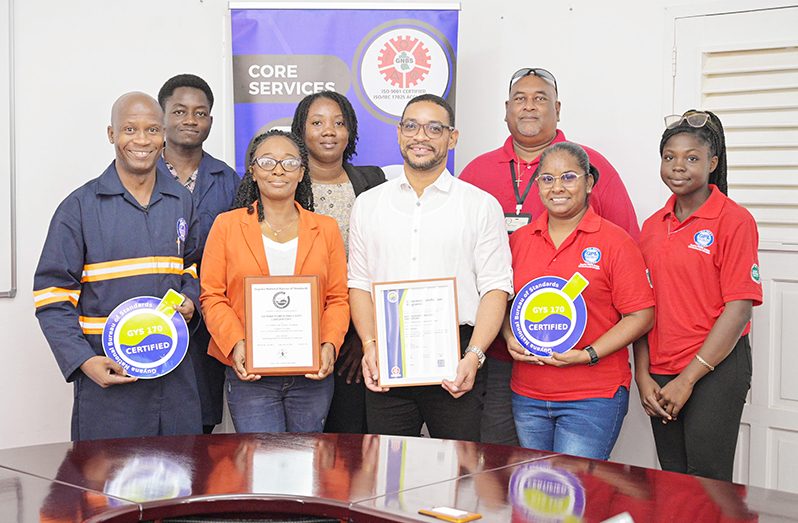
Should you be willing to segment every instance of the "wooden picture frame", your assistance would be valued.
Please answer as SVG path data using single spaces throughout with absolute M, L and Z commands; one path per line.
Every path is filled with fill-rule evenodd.
M 312 374 L 320 370 L 320 341 L 319 337 L 320 303 L 318 277 L 314 276 L 252 276 L 244 278 L 245 292 L 246 340 L 246 371 L 252 374 L 280 376 Z

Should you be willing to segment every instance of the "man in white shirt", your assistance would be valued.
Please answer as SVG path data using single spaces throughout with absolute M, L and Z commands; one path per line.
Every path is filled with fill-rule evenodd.
M 452 108 L 441 97 L 427 94 L 413 99 L 407 104 L 397 131 L 399 145 L 404 161 L 404 175 L 361 194 L 353 207 L 350 224 L 349 286 L 352 319 L 360 337 L 364 341 L 363 374 L 368 390 L 366 399 L 368 431 L 374 433 L 417 436 L 425 422 L 432 437 L 469 440 L 479 440 L 484 384 L 477 371 L 484 361 L 484 353 L 499 331 L 512 290 L 511 258 L 502 209 L 493 196 L 452 176 L 446 168 L 447 152 L 455 147 L 458 137 Z M 376 331 L 371 292 L 371 282 L 415 280 L 456 277 L 462 359 L 453 380 L 443 380 L 442 385 L 380 388 L 377 381 Z

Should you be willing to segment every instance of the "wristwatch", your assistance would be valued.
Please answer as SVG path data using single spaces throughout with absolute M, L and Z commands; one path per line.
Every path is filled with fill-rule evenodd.
M 595 350 L 592 346 L 589 345 L 583 348 L 584 351 L 587 352 L 590 357 L 590 361 L 588 362 L 588 366 L 592 366 L 596 365 L 599 361 L 599 358 Z
M 476 355 L 478 359 L 478 369 L 482 368 L 485 362 L 486 358 L 485 353 L 478 347 L 474 346 L 470 346 L 465 350 L 464 354 L 472 353 Z

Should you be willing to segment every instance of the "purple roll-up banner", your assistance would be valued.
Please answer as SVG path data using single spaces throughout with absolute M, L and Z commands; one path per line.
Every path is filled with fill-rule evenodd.
M 429 93 L 443 96 L 454 108 L 459 4 L 433 5 L 434 9 L 424 9 L 416 4 L 410 9 L 397 9 L 397 4 L 364 4 L 367 8 L 337 8 L 333 2 L 297 3 L 295 8 L 285 8 L 288 3 L 254 4 L 231 2 L 231 8 L 236 170 L 242 176 L 246 169 L 246 158 L 251 141 L 258 134 L 273 128 L 289 129 L 297 103 L 307 95 L 324 90 L 333 90 L 347 96 L 356 111 L 358 122 L 358 155 L 351 160 L 356 165 L 400 166 L 403 162 L 397 142 L 396 128 L 407 101 L 418 95 Z M 402 171 L 397 167 L 390 167 L 385 171 L 390 179 Z M 454 157 L 451 151 L 446 164 L 450 172 L 454 172 Z M 358 6 L 349 2 L 346 7 Z

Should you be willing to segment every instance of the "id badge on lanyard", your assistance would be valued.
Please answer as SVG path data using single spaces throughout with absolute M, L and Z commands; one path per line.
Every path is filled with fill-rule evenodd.
M 510 172 L 512 184 L 514 190 L 516 201 L 516 213 L 505 213 L 505 224 L 508 235 L 512 233 L 516 230 L 531 222 L 532 216 L 528 213 L 521 213 L 522 206 L 535 180 L 530 178 L 522 195 L 519 191 L 520 179 L 516 178 L 515 164 L 514 160 L 510 160 Z

